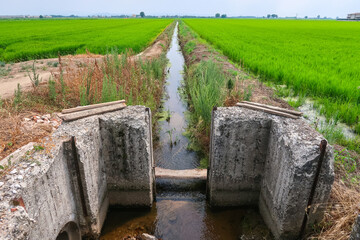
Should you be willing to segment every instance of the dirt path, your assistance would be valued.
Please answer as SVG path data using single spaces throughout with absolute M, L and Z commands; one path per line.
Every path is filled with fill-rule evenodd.
M 32 69 L 33 61 L 26 61 L 28 62 L 23 62 L 11 64 L 7 64 L 0 68 L 0 96 L 3 98 L 8 98 L 12 96 L 17 88 L 17 85 L 20 84 L 22 90 L 30 89 L 32 85 L 28 73 L 32 74 L 31 73 Z M 57 59 L 48 59 L 44 60 L 37 60 L 35 63 L 36 72 L 38 73 L 40 78 L 44 81 L 48 81 L 52 71 L 55 71 L 57 64 Z
M 32 89 L 32 84 L 28 74 L 33 75 L 32 70 L 34 61 L 26 61 L 17 63 L 7 64 L 4 66 L 0 66 L 0 98 L 4 99 L 9 98 L 13 96 L 18 84 L 21 86 L 21 90 L 26 91 Z M 41 80 L 46 83 L 53 74 L 59 74 L 59 68 L 58 66 L 59 62 L 57 58 L 53 58 L 51 59 L 45 59 L 35 60 L 35 66 L 36 72 Z M 62 57 L 62 62 L 65 66 L 70 64 L 75 67 L 77 66 L 79 67 L 91 61 L 102 61 L 103 55 L 87 54 L 83 54 L 81 55 L 70 55 Z M 165 40 L 158 40 L 142 52 L 132 57 L 134 59 L 141 58 L 144 60 L 148 60 L 160 56 L 166 44 Z

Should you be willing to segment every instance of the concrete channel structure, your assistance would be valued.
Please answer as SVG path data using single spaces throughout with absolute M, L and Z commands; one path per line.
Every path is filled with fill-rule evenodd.
M 68 239 L 75 240 L 84 237 L 91 239 L 98 239 L 109 205 L 130 207 L 149 207 L 153 204 L 154 179 L 151 132 L 151 113 L 149 109 L 141 106 L 129 106 L 122 110 L 86 118 L 70 122 L 64 122 L 56 132 L 44 142 L 44 151 L 35 146 L 32 151 L 17 153 L 23 155 L 21 160 L 8 175 L 6 181 L 0 188 L 0 212 L 5 213 L 1 216 L 0 231 L 0 239 Z
M 277 239 L 297 239 L 310 227 L 316 222 L 321 220 L 323 215 L 323 203 L 327 202 L 334 178 L 333 159 L 333 151 L 331 146 L 327 147 L 322 158 L 319 146 L 324 138 L 301 119 L 292 119 L 239 107 L 230 107 L 213 110 L 210 151 L 210 164 L 208 172 L 208 198 L 210 205 L 214 207 L 245 206 L 251 205 L 259 207 L 260 212 L 265 222 Z
M 353 226 L 352 232 L 350 237 L 349 240 L 360 240 L 360 216 L 359 214 Z
M 34 146 L 27 146 L 7 158 L 18 161 L 7 175 L 4 183 L 0 184 L 0 239 L 68 239 L 75 240 L 83 238 L 95 239 L 99 237 L 109 206 L 136 207 L 150 207 L 154 201 L 155 185 L 155 170 L 152 150 L 151 113 L 149 109 L 141 106 L 130 106 L 120 110 L 63 123 L 55 133 L 44 142 L 44 149 Z M 211 138 L 211 157 L 208 172 L 192 170 L 171 171 L 167 169 L 159 169 L 158 178 L 184 178 L 207 179 L 207 193 L 209 203 L 214 207 L 243 206 L 258 206 L 263 217 L 276 239 L 295 239 L 310 226 L 322 218 L 323 204 L 327 201 L 334 177 L 332 148 L 328 146 L 323 152 L 318 149 L 323 137 L 300 119 L 291 119 L 240 107 L 230 108 L 219 108 L 213 111 Z

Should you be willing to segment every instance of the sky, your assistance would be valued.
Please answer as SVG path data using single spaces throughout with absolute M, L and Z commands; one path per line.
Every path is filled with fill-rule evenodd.
M 280 17 L 291 16 L 305 17 L 303 16 L 315 17 L 319 15 L 322 17 L 346 17 L 348 13 L 360 12 L 360 0 L 215 0 L 179 0 L 175 1 L 169 0 L 61 0 L 57 1 L 49 0 L 0 0 L 0 15 L 70 15 L 72 14 L 82 16 L 102 14 L 114 15 L 127 14 L 125 15 L 138 14 L 143 11 L 148 15 L 185 15 L 212 16 L 216 13 L 227 14 L 227 16 L 265 16 L 268 14 L 278 14 Z

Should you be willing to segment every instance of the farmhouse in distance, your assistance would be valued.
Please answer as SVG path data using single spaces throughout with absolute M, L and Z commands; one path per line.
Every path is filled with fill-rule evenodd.
M 347 19 L 350 20 L 360 20 L 360 11 L 359 13 L 355 13 L 349 14 L 348 15 Z

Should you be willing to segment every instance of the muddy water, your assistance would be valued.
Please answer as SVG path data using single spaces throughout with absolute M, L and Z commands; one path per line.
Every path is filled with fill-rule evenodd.
M 187 148 L 189 141 L 183 134 L 183 133 L 187 127 L 187 123 L 184 114 L 187 110 L 186 103 L 181 99 L 180 90 L 183 78 L 182 72 L 184 68 L 184 58 L 182 54 L 178 40 L 177 27 L 176 27 L 169 50 L 166 57 L 169 59 L 169 66 L 164 96 L 163 113 L 168 113 L 163 115 L 164 119 L 159 122 L 159 140 L 158 144 L 154 150 L 154 157 L 157 166 L 168 169 L 190 169 L 198 167 L 199 161 L 195 153 L 187 150 Z
M 112 240 L 140 234 L 145 232 L 164 240 L 197 240 L 202 239 L 206 240 L 249 239 L 270 239 L 270 235 L 256 209 L 247 208 L 236 208 L 216 210 L 211 209 L 207 206 L 205 192 L 205 182 L 178 180 L 157 180 L 157 189 L 156 200 L 152 208 L 148 210 L 120 209 L 111 209 L 108 215 L 104 225 L 101 239 L 107 239 Z M 159 143 L 154 150 L 154 157 L 157 166 L 170 169 L 185 169 L 196 168 L 200 162 L 195 153 L 187 150 L 188 139 L 182 135 L 187 125 L 184 115 L 187 109 L 186 104 L 182 101 L 179 91 L 183 77 L 182 73 L 184 65 L 184 59 L 179 46 L 176 26 L 171 46 L 167 54 L 170 64 L 168 71 L 166 91 L 164 99 L 164 110 L 170 111 L 170 119 L 159 122 L 160 128 Z

